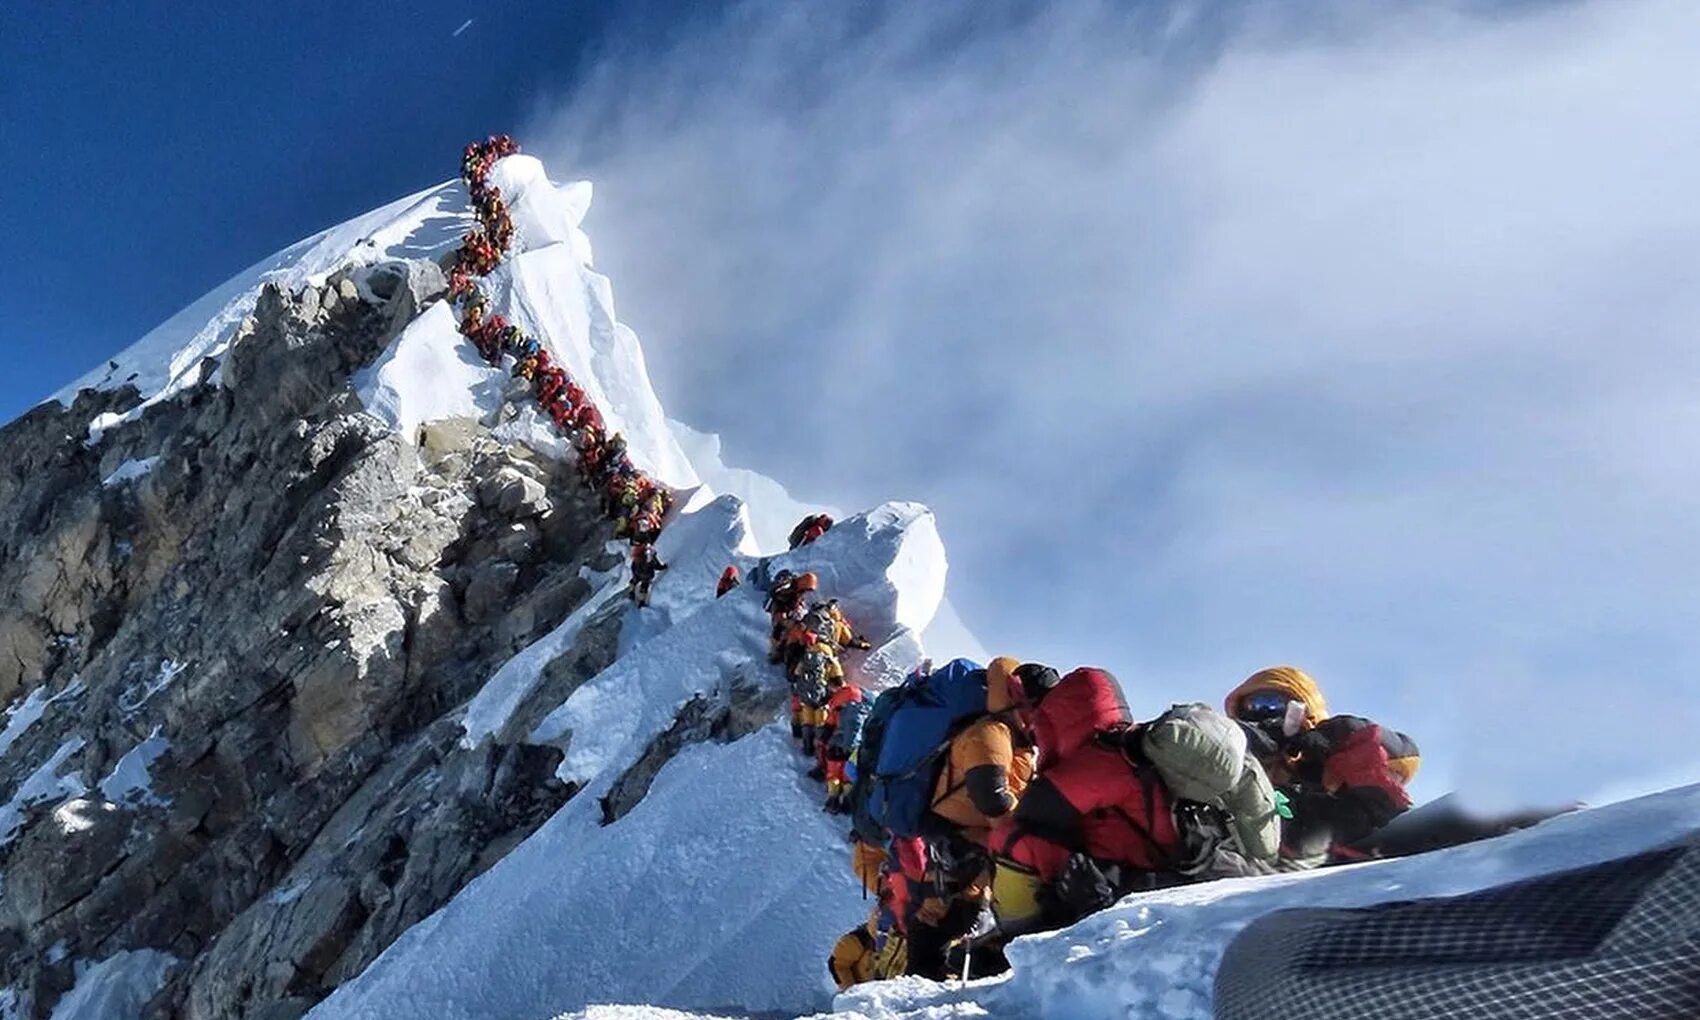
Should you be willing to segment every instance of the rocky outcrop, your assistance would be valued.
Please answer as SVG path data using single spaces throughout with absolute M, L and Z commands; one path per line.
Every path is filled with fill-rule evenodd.
M 785 703 L 789 693 L 786 688 L 772 684 L 769 678 L 746 672 L 747 662 L 725 678 L 722 686 L 708 695 L 697 695 L 681 707 L 672 725 L 653 739 L 636 762 L 618 777 L 607 794 L 601 799 L 602 825 L 614 824 L 642 801 L 659 771 L 689 745 L 712 741 L 724 743 L 745 737 L 771 722 Z
M 427 426 L 412 444 L 363 413 L 349 383 L 445 285 L 435 264 L 411 261 L 343 274 L 294 295 L 268 287 L 220 364 L 202 364 L 199 383 L 145 407 L 134 390 L 85 391 L 68 407 L 44 404 L 0 431 L 0 704 L 13 705 L 0 741 L 0 802 L 10 800 L 11 836 L 0 820 L 0 983 L 19 991 L 25 1012 L 42 1017 L 73 980 L 72 963 L 131 949 L 160 949 L 179 960 L 154 1012 L 194 1017 L 297 1017 L 541 823 L 573 792 L 552 779 L 560 752 L 509 739 L 463 748 L 453 713 L 502 660 L 555 625 L 591 594 L 581 570 L 613 567 L 605 526 L 565 466 L 457 421 Z M 607 631 L 573 654 L 572 675 L 590 676 L 614 657 Z

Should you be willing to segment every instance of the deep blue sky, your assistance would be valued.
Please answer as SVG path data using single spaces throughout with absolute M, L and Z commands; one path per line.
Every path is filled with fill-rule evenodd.
M 472 137 L 510 128 L 544 95 L 569 90 L 587 55 L 611 46 L 636 46 L 682 27 L 678 3 L 429 1 L 404 5 L 339 3 L 223 5 L 214 3 L 8 4 L 0 7 L 0 141 L 6 164 L 0 193 L 0 345 L 10 357 L 0 380 L 0 421 L 8 420 L 82 374 L 239 269 L 306 235 L 456 173 L 457 149 Z

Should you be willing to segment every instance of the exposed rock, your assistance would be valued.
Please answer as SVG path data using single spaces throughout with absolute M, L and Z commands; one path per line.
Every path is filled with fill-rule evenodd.
M 200 383 L 134 414 L 136 391 L 83 391 L 68 408 L 49 402 L 0 430 L 0 691 L 0 703 L 39 715 L 0 755 L 0 803 L 47 763 L 58 761 L 13 839 L 0 844 L 0 984 L 18 991 L 20 1016 L 45 1017 L 74 979 L 73 964 L 129 949 L 156 948 L 183 959 L 153 1007 L 159 1017 L 298 1017 L 511 848 L 573 793 L 552 778 L 560 752 L 503 740 L 463 749 L 452 714 L 507 656 L 552 628 L 591 594 L 580 570 L 606 570 L 608 529 L 568 466 L 498 442 L 473 422 L 426 425 L 416 447 L 363 414 L 349 383 L 445 285 L 435 263 L 394 262 L 338 275 L 297 295 L 265 287 L 217 370 L 203 363 Z M 573 650 L 581 669 L 598 670 L 612 660 L 617 620 Z M 144 790 L 110 803 L 100 788 L 121 762 Z M 121 485 L 101 485 L 124 462 L 154 459 L 152 469 Z M 162 752 L 126 758 L 152 737 Z
M 513 468 L 504 468 L 479 487 L 479 504 L 509 518 L 539 516 L 550 509 L 547 491 L 541 482 Z
M 463 612 L 469 621 L 480 622 L 489 617 L 492 612 L 504 604 L 517 583 L 520 575 L 519 565 L 509 561 L 497 560 L 480 563 L 474 570 L 463 597 Z
M 724 686 L 711 697 L 697 696 L 683 706 L 669 729 L 652 740 L 642 756 L 618 778 L 600 803 L 604 825 L 618 821 L 642 800 L 660 769 L 686 746 L 707 741 L 730 742 L 750 733 L 772 721 L 788 694 L 781 688 L 763 683 L 747 674 L 742 666 L 725 678 Z

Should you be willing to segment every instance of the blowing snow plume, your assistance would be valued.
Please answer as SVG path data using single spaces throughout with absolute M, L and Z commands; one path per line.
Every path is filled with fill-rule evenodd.
M 1215 699 L 1254 667 L 1293 660 L 1312 668 L 1337 700 L 1418 732 L 1442 765 L 1418 779 L 1430 796 L 1457 785 L 1500 800 L 1621 794 L 1694 759 L 1687 736 L 1700 721 L 1684 686 L 1700 662 L 1686 608 L 1695 604 L 1696 414 L 1684 381 L 1695 373 L 1697 219 L 1685 183 L 1700 173 L 1690 56 L 1700 39 L 1700 13 L 1687 3 L 1640 0 L 1621 4 L 1425 5 L 1051 5 L 998 13 L 909 5 L 831 13 L 739 8 L 663 50 L 618 51 L 527 135 L 601 181 L 602 257 L 656 353 L 658 386 L 675 414 L 724 434 L 730 449 L 828 501 L 860 506 L 890 485 L 933 505 L 953 554 L 955 601 L 979 636 L 1035 659 L 1116 663 L 1136 703 Z M 1592 719 L 1586 754 L 1554 760 L 1530 741 L 1577 724 L 1570 707 L 1610 692 L 1610 703 L 1658 707 Z

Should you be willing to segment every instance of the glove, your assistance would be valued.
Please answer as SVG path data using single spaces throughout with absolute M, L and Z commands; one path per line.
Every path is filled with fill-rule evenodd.
M 945 917 L 948 911 L 948 905 L 945 900 L 934 896 L 928 896 L 922 901 L 920 906 L 915 913 L 915 920 L 930 926 L 937 926 Z
M 1071 919 L 1079 918 L 1106 908 L 1115 902 L 1117 897 L 1113 878 L 1105 873 L 1092 858 L 1084 854 L 1076 853 L 1071 855 L 1064 868 L 1053 885 L 1053 896 L 1062 913 Z

